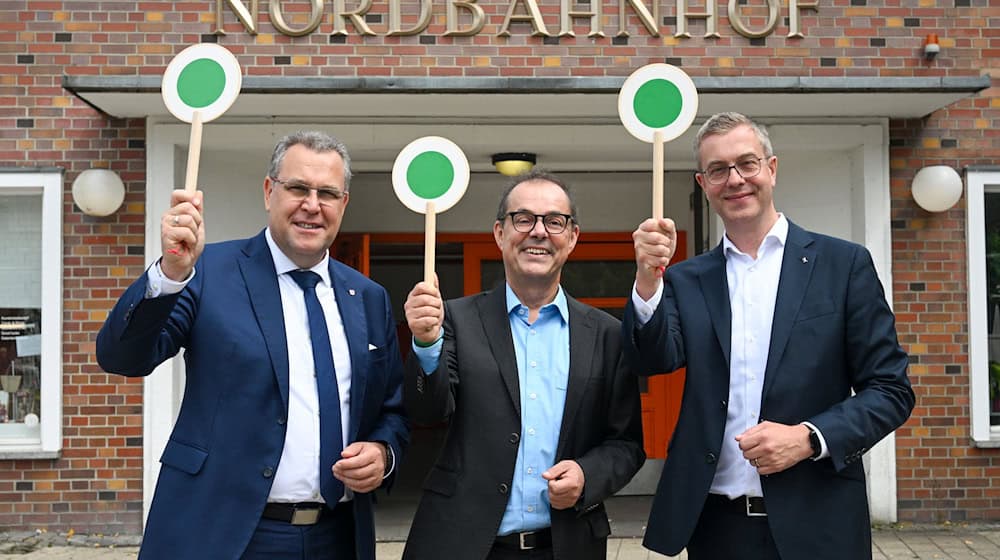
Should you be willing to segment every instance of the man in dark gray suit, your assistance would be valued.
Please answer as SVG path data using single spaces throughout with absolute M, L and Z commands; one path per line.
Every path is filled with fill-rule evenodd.
M 488 292 L 443 303 L 436 285 L 419 282 L 410 293 L 405 306 L 408 324 L 414 335 L 414 351 L 407 363 L 404 384 L 404 403 L 416 422 L 431 423 L 451 419 L 444 449 L 428 476 L 407 542 L 404 559 L 498 560 L 510 558 L 604 560 L 610 527 L 602 501 L 626 485 L 644 461 L 639 394 L 636 379 L 624 364 L 618 320 L 567 295 L 560 286 L 561 270 L 580 235 L 575 205 L 565 184 L 555 175 L 536 170 L 511 181 L 501 199 L 493 232 L 503 257 L 506 283 Z

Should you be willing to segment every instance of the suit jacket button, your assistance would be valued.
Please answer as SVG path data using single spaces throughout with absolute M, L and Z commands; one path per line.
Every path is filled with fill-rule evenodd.
M 285 425 L 286 421 L 286 419 L 284 418 L 280 418 L 277 420 L 277 424 L 280 425 Z
M 498 490 L 500 494 L 502 494 L 506 495 L 508 492 L 509 488 L 507 484 L 506 483 L 502 483 L 498 485 Z
M 717 459 L 716 455 L 713 453 L 708 453 L 705 459 L 707 464 L 712 464 L 716 463 Z
M 720 400 L 720 408 L 723 410 L 728 410 L 728 404 L 726 400 L 722 400 L 721 402 Z
M 512 444 L 517 444 L 519 440 L 519 434 L 517 433 L 511 433 L 509 437 L 509 442 Z
M 273 475 L 274 471 L 271 467 L 266 467 L 262 472 L 263 477 L 268 478 L 269 478 Z

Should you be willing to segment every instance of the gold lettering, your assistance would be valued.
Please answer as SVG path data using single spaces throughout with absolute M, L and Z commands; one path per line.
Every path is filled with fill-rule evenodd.
M 506 16 L 498 36 L 510 36 L 509 26 L 512 21 L 523 22 L 531 22 L 534 30 L 532 36 L 551 36 L 546 27 L 536 0 L 511 0 L 507 11 Z M 514 15 L 517 4 L 522 1 L 525 3 L 527 14 Z
M 222 27 L 223 17 L 223 2 L 227 3 L 247 31 L 252 35 L 258 35 L 257 25 L 259 12 L 259 4 L 258 0 L 250 0 L 250 11 L 241 0 L 216 0 L 216 8 L 215 27 L 214 34 L 219 35 L 227 35 Z
M 653 4 L 652 14 L 640 0 L 619 0 L 619 28 L 617 36 L 622 37 L 628 37 L 629 33 L 626 30 L 627 17 L 626 14 L 626 6 L 631 6 L 633 10 L 652 37 L 660 37 L 658 24 L 659 16 L 659 5 L 657 0 L 653 0 Z
M 574 37 L 572 18 L 590 18 L 590 31 L 587 37 L 603 37 L 606 35 L 599 29 L 600 23 L 598 11 L 572 11 L 572 3 L 576 0 L 561 0 L 561 9 L 560 11 L 561 25 L 559 36 L 567 36 Z
M 288 25 L 282 14 L 281 4 L 280 0 L 270 0 L 269 7 L 271 22 L 277 30 L 286 35 L 294 37 L 308 35 L 317 29 L 321 23 L 323 12 L 323 0 L 310 0 L 310 17 L 306 26 L 300 29 L 295 29 Z
M 809 9 L 818 13 L 818 1 L 808 2 L 804 2 L 800 0 L 789 0 L 789 19 L 790 31 L 787 37 L 794 38 L 803 38 L 804 36 L 800 31 L 800 23 L 799 18 L 801 10 Z
M 470 36 L 478 34 L 482 29 L 485 23 L 485 14 L 483 9 L 473 0 L 464 1 L 456 0 L 447 3 L 447 29 L 443 36 Z M 464 29 L 459 29 L 459 8 L 465 9 L 471 12 L 473 20 L 471 25 Z
M 431 0 L 419 0 L 420 6 L 420 15 L 417 23 L 410 29 L 402 29 L 402 13 L 401 0 L 389 0 L 389 13 L 390 25 L 386 36 L 406 36 L 419 34 L 430 24 L 432 9 Z
M 347 35 L 346 22 L 349 20 L 358 31 L 363 35 L 367 35 L 372 36 L 376 35 L 364 20 L 363 16 L 371 9 L 373 0 L 362 0 L 357 9 L 352 11 L 347 11 L 345 7 L 345 0 L 334 0 L 334 9 L 335 13 L 333 18 L 334 28 L 332 35 Z
M 677 7 L 676 11 L 677 27 L 674 37 L 683 37 L 688 38 L 691 36 L 687 30 L 687 24 L 689 19 L 706 19 L 706 32 L 704 37 L 709 38 L 716 38 L 720 37 L 717 31 L 717 4 L 712 0 L 706 0 L 705 9 L 707 10 L 703 12 L 688 12 L 688 4 L 687 0 L 677 0 Z
M 773 32 L 778 20 L 778 0 L 766 0 L 768 7 L 768 18 L 766 26 L 763 30 L 755 32 L 750 30 L 743 21 L 737 4 L 737 0 L 729 0 L 728 7 L 728 15 L 730 23 L 734 30 L 741 35 L 750 39 L 764 37 Z

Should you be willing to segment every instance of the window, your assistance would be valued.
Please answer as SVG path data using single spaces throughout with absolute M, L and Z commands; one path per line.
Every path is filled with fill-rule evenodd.
M 1000 167 L 977 167 L 967 168 L 967 239 L 969 278 L 968 308 L 969 314 L 970 403 L 972 415 L 972 437 L 978 446 L 1000 447 Z
M 62 304 L 62 171 L 57 169 L 19 169 L 0 169 L 0 282 L 0 458 L 54 457 L 61 445 Z

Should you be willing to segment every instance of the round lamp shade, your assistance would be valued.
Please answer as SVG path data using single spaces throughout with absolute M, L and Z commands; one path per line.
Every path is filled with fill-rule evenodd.
M 935 165 L 922 168 L 914 177 L 911 184 L 912 197 L 920 207 L 930 212 L 941 212 L 949 209 L 956 204 L 961 197 L 963 188 L 961 178 L 957 172 L 949 166 L 941 165 Z
M 537 160 L 536 155 L 532 153 L 520 152 L 508 152 L 506 153 L 498 153 L 491 156 L 492 163 L 500 174 L 511 177 L 517 176 L 529 172 L 534 166 Z
M 125 191 L 123 182 L 115 172 L 107 169 L 89 169 L 82 172 L 74 181 L 72 185 L 72 194 L 74 202 L 85 214 L 93 216 L 107 216 L 115 212 L 121 205 L 124 199 Z

